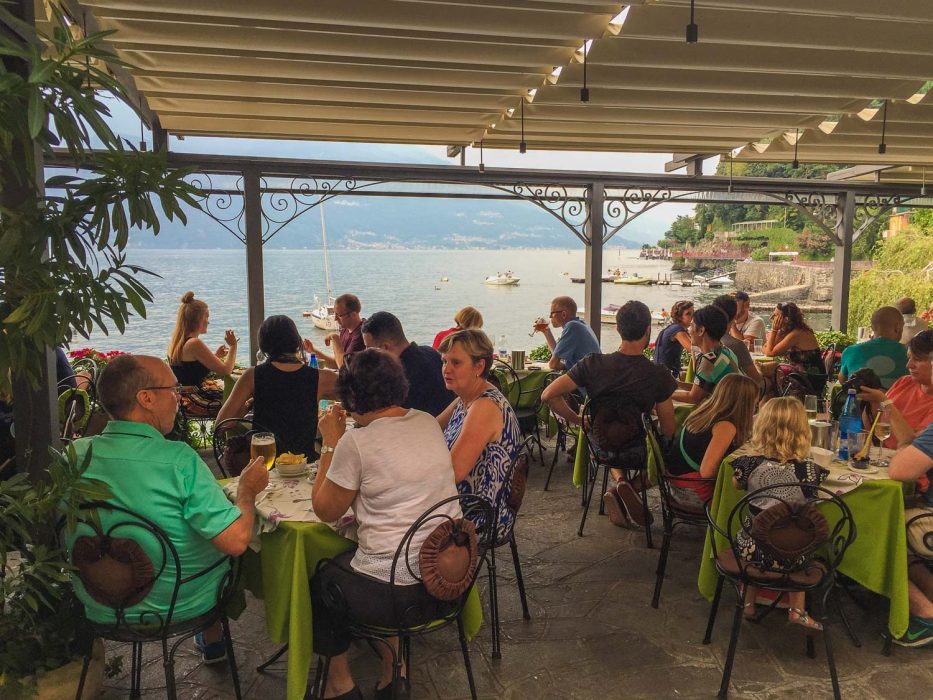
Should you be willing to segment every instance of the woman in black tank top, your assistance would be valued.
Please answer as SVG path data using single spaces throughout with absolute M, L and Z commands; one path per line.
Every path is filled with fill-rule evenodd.
M 336 373 L 307 366 L 302 348 L 302 340 L 293 320 L 283 314 L 266 318 L 259 330 L 259 348 L 269 358 L 259 366 L 245 370 L 218 415 L 218 421 L 246 416 L 248 404 L 252 398 L 253 421 L 276 435 L 278 453 L 289 452 L 306 455 L 309 461 L 316 459 L 315 439 L 317 435 L 318 401 L 323 398 L 333 398 L 336 390 Z

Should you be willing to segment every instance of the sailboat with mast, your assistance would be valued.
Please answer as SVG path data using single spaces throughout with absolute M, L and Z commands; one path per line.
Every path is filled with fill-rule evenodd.
M 324 206 L 323 202 L 319 205 L 321 216 L 323 255 L 323 259 L 326 293 L 326 300 L 323 304 L 317 295 L 314 299 L 314 307 L 310 312 L 306 311 L 303 315 L 310 318 L 318 329 L 333 331 L 338 329 L 334 306 L 335 302 L 332 287 L 330 273 L 329 257 L 326 230 Z

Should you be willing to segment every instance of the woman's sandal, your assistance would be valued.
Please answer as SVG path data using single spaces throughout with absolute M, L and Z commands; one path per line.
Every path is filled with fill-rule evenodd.
M 811 631 L 818 632 L 823 631 L 823 625 L 811 617 L 807 611 L 791 606 L 788 610 L 788 623 L 801 626 Z M 790 615 L 798 616 L 792 619 Z

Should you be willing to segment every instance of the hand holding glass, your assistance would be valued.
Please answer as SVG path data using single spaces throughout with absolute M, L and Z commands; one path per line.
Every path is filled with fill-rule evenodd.
M 537 332 L 542 332 L 546 330 L 548 326 L 548 321 L 542 317 L 538 317 L 535 321 L 533 325 L 533 329 L 531 333 L 528 333 L 529 337 L 533 337 Z
M 251 460 L 261 456 L 265 462 L 266 469 L 270 471 L 274 464 L 276 456 L 276 444 L 275 437 L 272 433 L 264 432 L 258 432 L 251 435 L 250 452 Z
M 884 464 L 883 455 L 883 442 L 892 435 L 890 411 L 885 407 L 881 411 L 875 424 L 874 435 L 879 441 L 878 452 L 878 456 L 876 463 L 880 465 Z

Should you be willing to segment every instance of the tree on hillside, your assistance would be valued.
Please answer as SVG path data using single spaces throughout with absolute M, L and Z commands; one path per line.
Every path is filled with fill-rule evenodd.
M 669 229 L 665 234 L 665 238 L 680 244 L 694 244 L 703 238 L 703 229 L 698 228 L 693 217 L 684 215 L 679 215 L 672 223 Z

